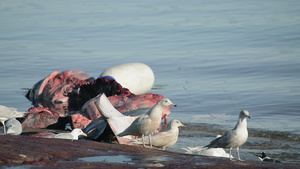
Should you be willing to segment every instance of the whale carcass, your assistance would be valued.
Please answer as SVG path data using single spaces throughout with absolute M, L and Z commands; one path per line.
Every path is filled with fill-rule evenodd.
M 42 128 L 65 129 L 66 125 L 70 125 L 73 128 L 80 128 L 91 138 L 95 139 L 99 138 L 106 128 L 107 124 L 96 104 L 95 101 L 99 100 L 99 95 L 105 94 L 114 108 L 125 115 L 137 116 L 153 107 L 163 97 L 162 95 L 150 93 L 138 95 L 132 93 L 112 78 L 100 77 L 96 79 L 81 70 L 67 70 L 69 71 L 60 72 L 56 71 L 35 84 L 32 89 L 29 89 L 26 97 L 32 102 L 33 107 L 28 110 L 28 113 L 25 119 L 22 123 L 23 128 Z M 167 125 L 167 116 L 171 113 L 169 107 L 163 113 L 162 117 L 165 121 L 165 125 Z

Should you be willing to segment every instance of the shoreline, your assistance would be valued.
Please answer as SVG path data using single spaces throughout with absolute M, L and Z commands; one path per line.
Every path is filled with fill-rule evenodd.
M 76 140 L 53 139 L 32 137 L 24 135 L 15 136 L 9 135 L 1 135 L 0 137 L 1 143 L 0 150 L 0 168 L 15 168 L 19 167 L 30 168 L 54 168 L 58 167 L 71 168 L 115 168 L 154 168 L 158 167 L 163 168 L 300 168 L 300 164 L 262 162 L 252 161 L 247 161 L 243 162 L 237 161 L 231 161 L 226 158 L 209 157 L 197 155 L 193 155 L 146 148 L 141 147 L 99 142 L 84 139 Z

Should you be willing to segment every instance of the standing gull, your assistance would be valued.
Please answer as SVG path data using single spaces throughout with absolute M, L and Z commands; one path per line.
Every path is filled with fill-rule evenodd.
M 152 145 L 155 147 L 160 148 L 163 150 L 164 150 L 168 147 L 172 146 L 173 145 L 177 142 L 178 138 L 179 131 L 179 127 L 186 127 L 178 120 L 175 119 L 171 121 L 171 125 L 170 129 L 162 132 L 157 133 L 156 135 L 152 136 Z M 143 144 L 142 140 L 140 139 L 135 139 L 131 141 L 135 144 Z M 146 144 L 148 144 L 150 143 L 146 141 Z
M 247 140 L 248 136 L 247 126 L 247 122 L 246 117 L 250 118 L 250 115 L 248 111 L 246 110 L 242 110 L 240 113 L 238 121 L 235 127 L 231 130 L 226 133 L 220 137 L 217 138 L 210 142 L 210 144 L 204 147 L 213 148 L 229 148 L 230 152 L 230 160 L 233 161 L 231 157 L 231 154 L 232 148 L 236 148 L 239 162 L 240 161 L 244 161 L 240 159 L 239 152 L 239 147 L 243 145 Z
M 149 143 L 151 148 L 152 146 L 151 134 L 156 131 L 161 123 L 161 119 L 162 115 L 164 109 L 170 106 L 175 106 L 176 108 L 176 105 L 166 98 L 163 98 L 152 107 L 147 113 L 140 116 L 132 122 L 132 124 L 122 132 L 117 135 L 117 136 L 121 137 L 127 135 L 142 136 L 143 145 L 145 148 L 145 143 L 144 136 L 147 135 L 149 136 Z
M 12 118 L 20 118 L 25 116 L 26 112 L 19 112 L 14 108 L 9 108 L 5 106 L 1 105 L 0 106 L 0 121 L 3 125 L 4 130 L 4 134 L 6 134 L 6 132 L 5 121 L 6 121 Z
M 80 129 L 76 128 L 77 129 L 74 129 L 70 132 L 72 133 L 62 133 L 56 134 L 53 138 L 63 139 L 78 140 L 78 136 L 86 136 L 84 137 L 88 136 Z

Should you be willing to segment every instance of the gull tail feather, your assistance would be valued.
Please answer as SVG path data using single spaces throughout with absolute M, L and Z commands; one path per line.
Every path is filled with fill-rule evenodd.
M 219 137 L 215 139 L 210 142 L 211 143 L 207 145 L 205 146 L 203 147 L 205 148 L 216 148 L 217 147 L 216 144 L 219 140 L 221 137 Z

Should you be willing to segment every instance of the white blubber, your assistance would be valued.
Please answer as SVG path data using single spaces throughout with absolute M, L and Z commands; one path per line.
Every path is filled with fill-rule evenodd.
M 105 77 L 112 78 L 114 79 L 124 87 L 129 89 L 130 91 L 131 92 L 137 95 L 144 94 L 148 93 L 150 91 L 154 84 L 155 78 L 154 74 L 152 70 L 148 65 L 141 63 L 128 63 L 126 64 L 122 64 L 108 69 L 103 72 L 100 76 L 101 77 Z

